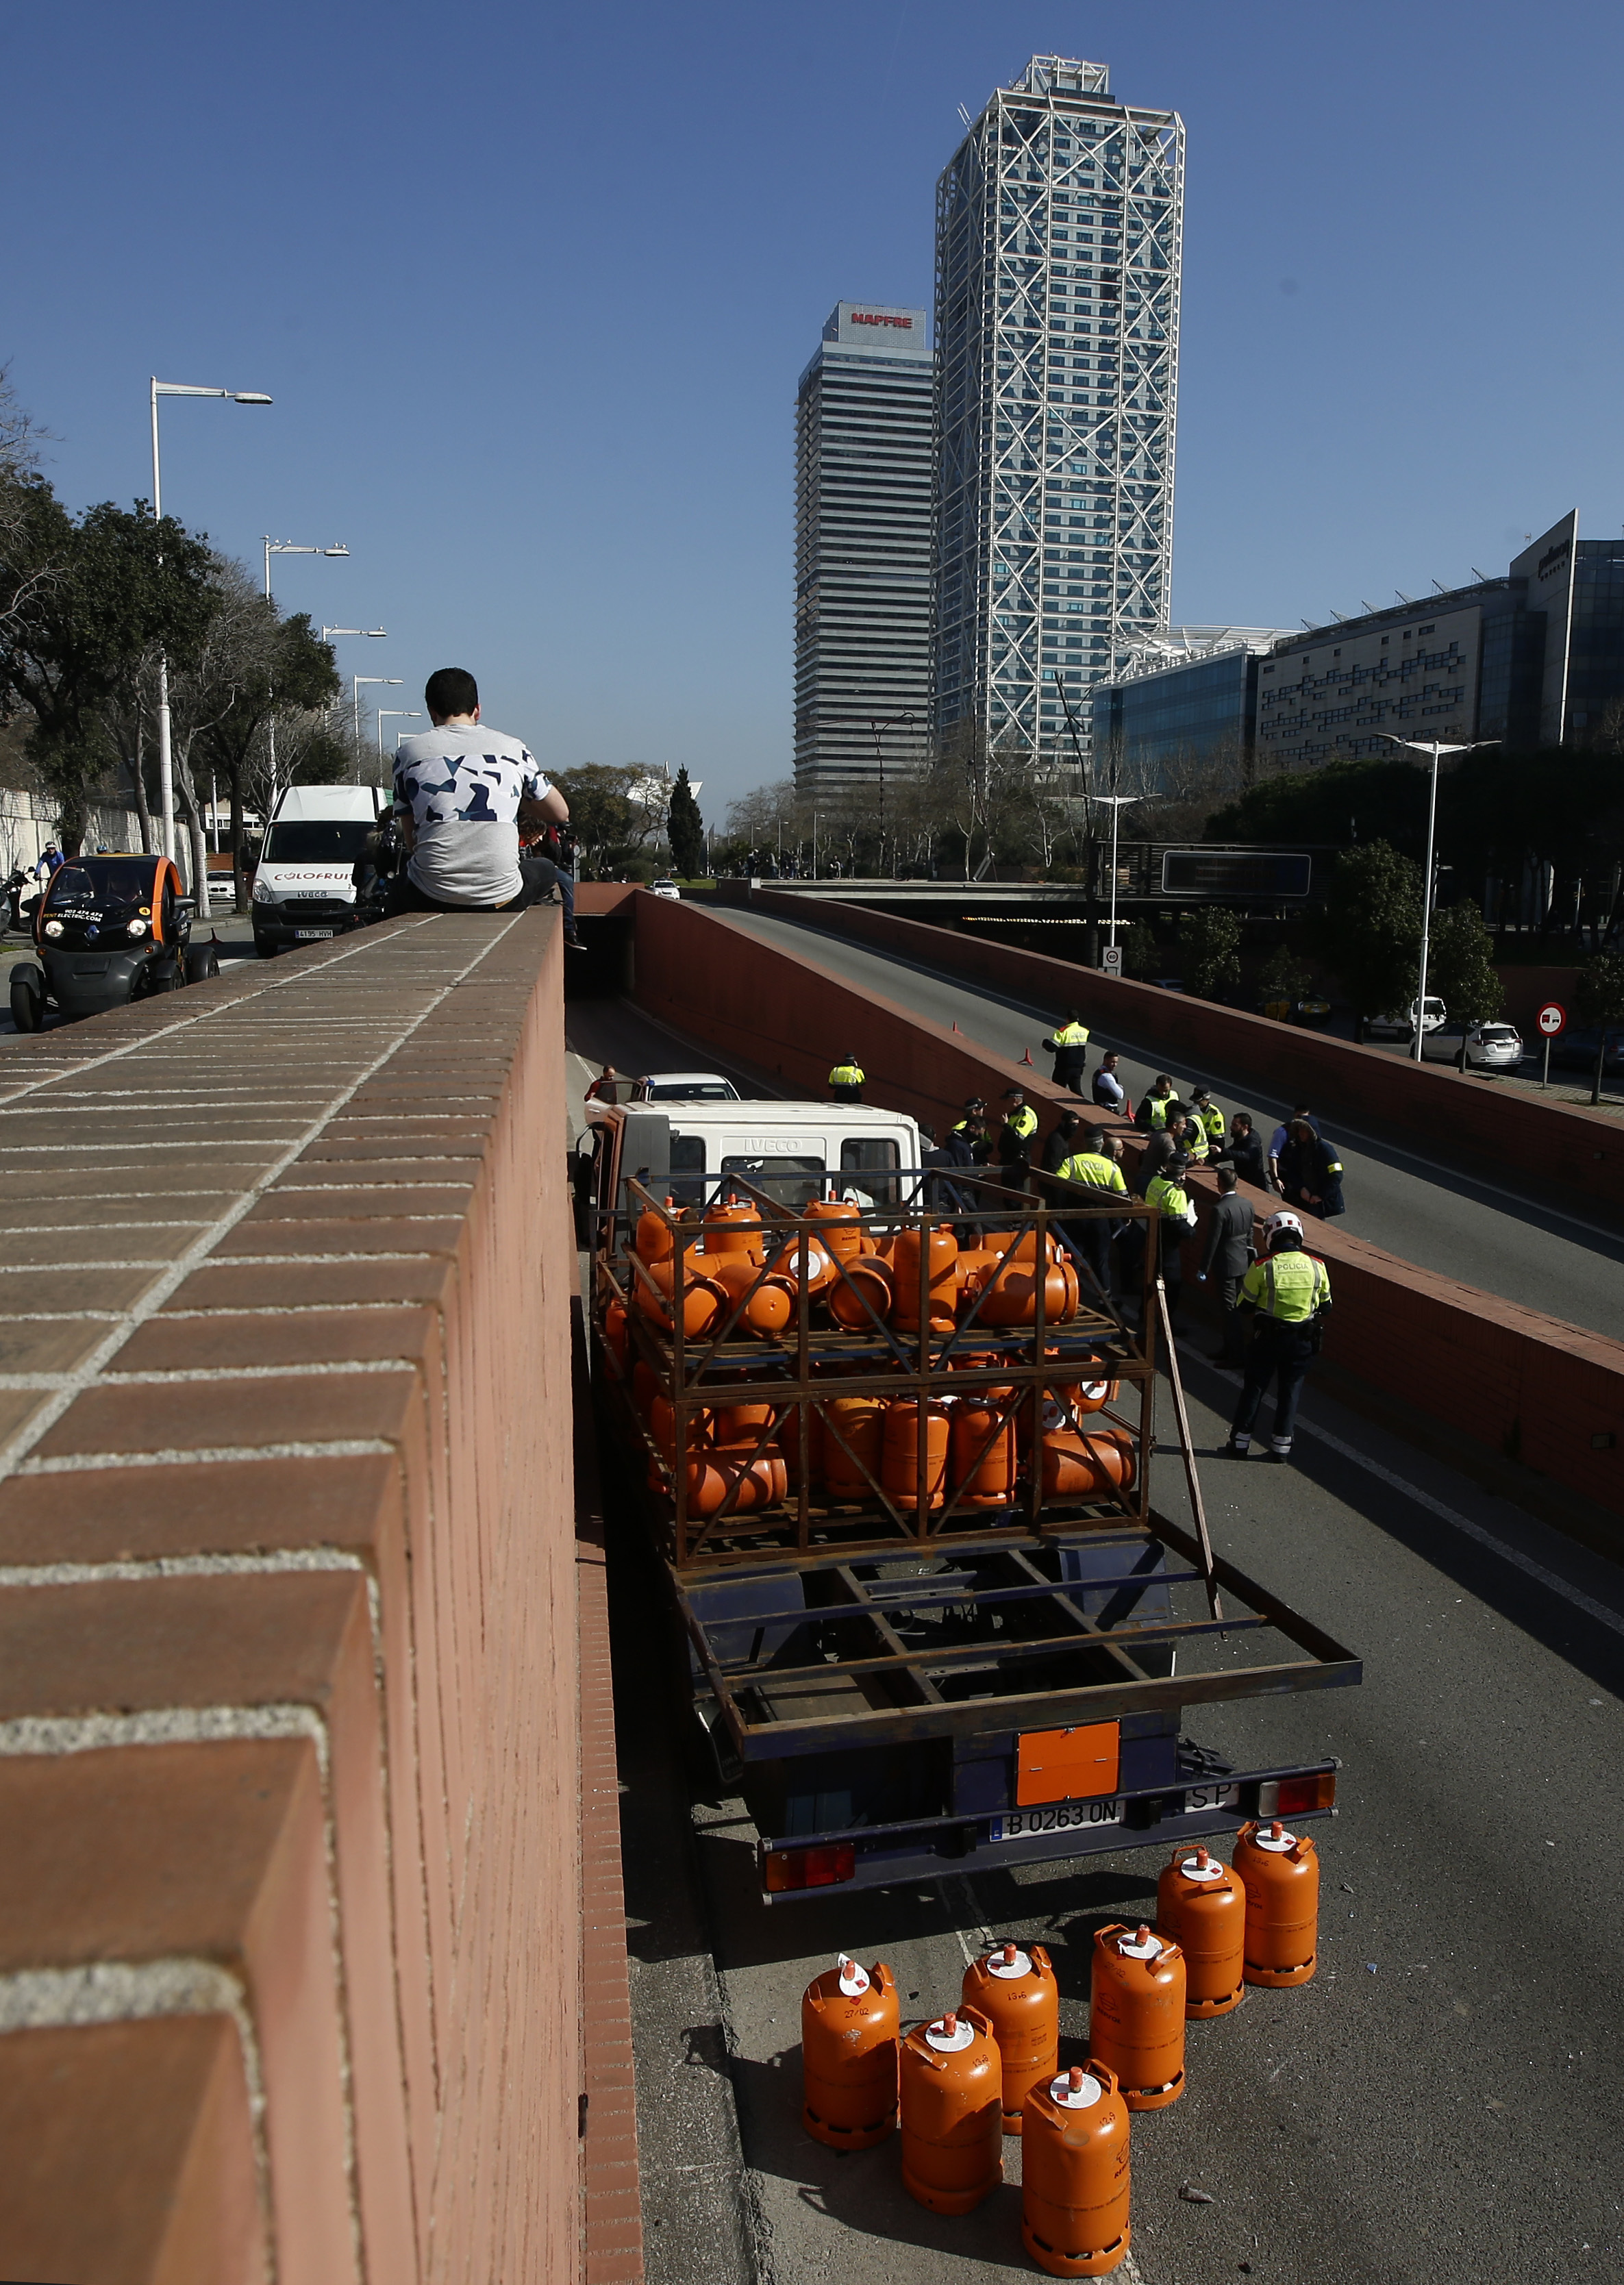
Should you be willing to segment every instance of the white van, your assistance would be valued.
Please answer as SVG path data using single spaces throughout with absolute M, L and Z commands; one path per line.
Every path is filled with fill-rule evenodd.
M 917 1122 L 907 1114 L 855 1103 L 746 1100 L 587 1105 L 588 1129 L 577 1147 L 595 1162 L 592 1191 L 600 1205 L 626 1205 L 625 1181 L 635 1177 L 659 1197 L 670 1194 L 683 1203 L 710 1202 L 734 1175 L 794 1210 L 829 1192 L 864 1205 L 900 1204 L 902 1186 L 894 1177 L 920 1165 L 921 1142 Z
M 287 787 L 279 796 L 264 840 L 251 895 L 255 948 L 263 957 L 295 944 L 332 938 L 360 924 L 352 871 L 392 794 L 367 786 L 303 784 Z

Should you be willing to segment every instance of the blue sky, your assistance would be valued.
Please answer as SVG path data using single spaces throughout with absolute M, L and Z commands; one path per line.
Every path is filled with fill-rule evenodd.
M 933 184 L 970 112 L 1039 51 L 1107 61 L 1117 95 L 1182 112 L 1189 153 L 1173 613 L 1177 618 L 1287 625 L 1490 570 L 1572 505 L 1590 536 L 1616 533 L 1624 513 L 1617 120 L 1624 12 L 1598 0 L 1415 0 L 1345 6 L 1035 4 L 1032 0 L 753 0 L 559 5 L 288 0 L 276 8 L 56 4 L 8 18 L 9 106 L 0 161 L 9 236 L 0 345 L 22 397 L 56 433 L 50 474 L 73 505 L 147 491 L 146 376 L 271 391 L 274 410 L 181 404 L 165 415 L 165 506 L 255 562 L 260 536 L 349 543 L 349 563 L 283 559 L 279 599 L 333 623 L 388 626 L 388 642 L 340 645 L 341 670 L 403 675 L 409 705 L 435 665 L 464 663 L 480 676 L 489 718 L 526 735 L 551 762 L 685 762 L 720 801 L 789 768 L 793 405 L 796 380 L 836 298 L 930 302 Z

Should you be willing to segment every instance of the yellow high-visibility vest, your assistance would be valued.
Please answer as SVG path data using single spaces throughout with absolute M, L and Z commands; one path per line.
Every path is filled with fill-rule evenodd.
M 1300 1251 L 1293 1250 L 1252 1264 L 1243 1280 L 1240 1300 L 1250 1302 L 1259 1313 L 1285 1323 L 1305 1323 L 1330 1301 L 1330 1278 L 1323 1260 Z
M 1065 1159 L 1056 1171 L 1060 1179 L 1083 1185 L 1098 1188 L 1126 1195 L 1126 1186 L 1121 1169 L 1115 1160 L 1102 1153 L 1079 1152 Z

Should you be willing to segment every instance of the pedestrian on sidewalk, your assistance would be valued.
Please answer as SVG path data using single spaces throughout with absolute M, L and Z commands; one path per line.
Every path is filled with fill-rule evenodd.
M 1243 1363 L 1243 1341 L 1238 1304 L 1242 1282 L 1254 1257 L 1254 1208 L 1237 1193 L 1236 1168 L 1225 1163 L 1217 1169 L 1218 1197 L 1210 1215 L 1197 1280 L 1203 1284 L 1214 1277 L 1219 1281 L 1219 1296 L 1224 1315 L 1221 1347 L 1215 1361 L 1235 1368 Z
M 1271 1379 L 1276 1386 L 1275 1409 L 1267 1457 L 1279 1464 L 1289 1460 L 1292 1447 L 1294 1423 L 1301 1386 L 1313 1357 L 1318 1352 L 1331 1300 L 1329 1274 L 1323 1262 L 1305 1250 L 1302 1225 L 1297 1213 L 1282 1210 L 1264 1225 L 1266 1257 L 1253 1263 L 1243 1280 L 1238 1307 L 1254 1319 L 1240 1398 L 1225 1456 L 1243 1459 L 1249 1454 L 1252 1431 Z

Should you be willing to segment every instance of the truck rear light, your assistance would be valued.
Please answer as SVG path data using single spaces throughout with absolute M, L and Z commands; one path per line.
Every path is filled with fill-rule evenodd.
M 815 1848 L 768 1852 L 764 1863 L 764 1887 L 769 1895 L 843 1883 L 855 1876 L 855 1845 L 846 1843 Z
M 1336 1794 L 1336 1772 L 1327 1771 L 1303 1777 L 1261 1781 L 1258 1787 L 1258 1816 L 1261 1818 L 1283 1818 L 1334 1807 Z

